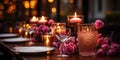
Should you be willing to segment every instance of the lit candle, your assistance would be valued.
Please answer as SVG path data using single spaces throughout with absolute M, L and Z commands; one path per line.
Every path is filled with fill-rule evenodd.
M 23 29 L 21 28 L 18 29 L 19 34 L 21 34 Z
M 70 19 L 70 23 L 78 23 L 82 21 L 81 19 L 77 17 L 76 13 L 75 13 L 74 17 Z
M 46 21 L 44 16 L 43 15 L 39 21 L 39 23 L 46 23 L 47 21 L 47 19 Z
M 54 30 L 59 30 L 59 33 L 61 32 L 60 29 L 61 31 L 63 27 L 64 29 L 66 25 L 66 23 L 54 23 L 51 29 L 52 35 L 53 37 L 55 35 L 56 31 Z
M 55 33 L 62 34 L 63 32 L 63 35 L 66 31 L 66 29 L 65 28 L 61 28 L 58 26 L 59 27 L 55 29 Z
M 25 37 L 28 37 L 28 33 L 29 32 L 25 31 Z
M 35 23 L 38 22 L 38 17 L 37 19 L 34 15 L 30 21 L 31 22 Z
M 12 33 L 13 32 L 13 28 L 11 27 L 9 27 L 9 32 Z

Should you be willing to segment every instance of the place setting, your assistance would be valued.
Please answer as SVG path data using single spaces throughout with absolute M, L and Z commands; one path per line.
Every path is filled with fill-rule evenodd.
M 28 38 L 18 37 L 16 38 L 11 38 L 1 39 L 0 41 L 3 42 L 10 42 L 8 43 L 12 42 L 10 43 L 15 42 L 13 43 L 22 42 L 27 42 L 31 40 Z
M 0 39 L 5 38 L 9 38 L 18 37 L 19 35 L 20 34 L 10 33 L 5 33 L 3 34 L 4 33 L 0 34 Z

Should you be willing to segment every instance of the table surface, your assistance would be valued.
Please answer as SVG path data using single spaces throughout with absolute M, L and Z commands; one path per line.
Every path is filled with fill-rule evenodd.
M 71 55 L 68 56 L 70 57 L 61 57 L 57 56 L 59 55 L 59 52 L 57 48 L 54 49 L 56 50 L 51 51 L 48 55 L 47 52 L 43 53 L 38 53 L 26 54 L 22 54 L 20 53 L 18 54 L 28 60 L 120 60 L 120 56 L 111 56 L 113 57 L 109 56 L 80 56 L 79 54 L 75 53 Z M 1 42 L 7 46 L 11 49 L 16 46 L 26 46 L 28 42 L 20 43 L 19 42 L 15 43 L 5 43 Z M 42 42 L 37 42 L 32 46 L 42 46 L 43 45 Z

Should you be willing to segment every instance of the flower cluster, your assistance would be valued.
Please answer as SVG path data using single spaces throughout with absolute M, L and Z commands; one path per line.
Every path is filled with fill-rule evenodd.
M 97 50 L 96 54 L 100 56 L 106 56 L 104 55 L 111 56 L 115 56 L 119 54 L 120 52 L 120 45 L 116 43 L 114 43 L 111 39 L 111 38 L 106 37 L 102 37 L 102 35 L 100 33 L 98 40 L 98 42 L 99 46 L 98 44 L 99 49 Z
M 76 45 L 75 44 L 75 37 L 70 37 L 70 39 L 63 42 L 58 41 L 54 42 L 53 41 L 53 45 L 59 49 L 60 53 L 69 54 L 71 54 L 75 52 Z
M 36 35 L 39 35 L 42 34 L 40 35 L 45 34 L 49 32 L 50 32 L 50 27 L 54 22 L 54 20 L 50 19 L 47 23 L 46 25 L 33 25 L 32 28 L 34 31 L 35 36 Z

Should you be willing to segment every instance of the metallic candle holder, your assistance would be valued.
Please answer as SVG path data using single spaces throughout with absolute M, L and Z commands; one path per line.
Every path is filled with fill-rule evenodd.
M 98 32 L 97 29 L 92 25 L 94 24 L 80 24 L 78 28 L 78 33 L 77 31 L 78 35 L 77 33 L 78 37 L 78 45 L 79 55 L 86 56 L 94 56 L 95 54 L 97 43 L 98 36 Z
M 44 43 L 44 46 L 52 46 L 52 35 L 50 34 L 45 34 L 47 35 L 42 35 L 42 39 Z

